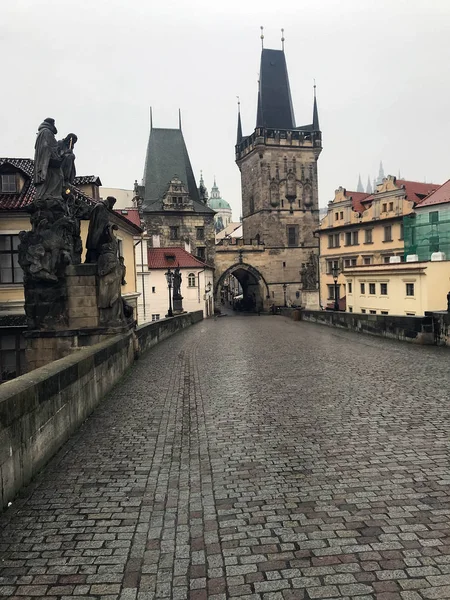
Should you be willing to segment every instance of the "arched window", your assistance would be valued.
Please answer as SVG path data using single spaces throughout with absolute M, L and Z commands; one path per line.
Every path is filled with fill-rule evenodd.
M 188 287 L 196 287 L 196 276 L 194 273 L 190 273 L 188 276 Z

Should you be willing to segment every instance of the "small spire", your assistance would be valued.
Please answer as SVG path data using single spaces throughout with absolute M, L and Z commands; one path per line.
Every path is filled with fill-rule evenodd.
M 213 187 L 217 187 L 216 182 L 216 177 L 214 174 L 214 183 Z
M 154 129 L 153 128 L 152 112 L 152 108 L 150 105 L 150 130 Z
M 179 129 L 181 132 L 182 128 L 181 115 L 181 110 L 179 107 Z
M 261 32 L 260 38 L 261 40 L 262 48 L 264 48 L 264 27 L 262 26 L 260 26 Z
M 357 192 L 364 192 L 363 184 L 362 183 L 361 176 L 359 173 L 359 177 L 357 187 Z
M 281 39 L 282 45 L 282 51 L 284 51 L 284 44 L 285 40 L 284 33 L 284 28 L 282 28 L 281 31 L 282 35 Z
M 313 87 L 314 91 L 314 95 L 313 114 L 313 130 L 316 131 L 320 131 L 317 102 L 316 93 L 316 83 L 314 78 L 314 83 Z
M 372 185 L 370 180 L 370 176 L 368 176 L 367 184 L 366 189 L 366 193 L 371 194 L 373 193 Z
M 242 127 L 241 123 L 240 106 L 240 100 L 239 96 L 237 96 L 238 104 L 238 116 L 237 135 L 237 139 L 236 143 L 238 146 L 242 140 Z

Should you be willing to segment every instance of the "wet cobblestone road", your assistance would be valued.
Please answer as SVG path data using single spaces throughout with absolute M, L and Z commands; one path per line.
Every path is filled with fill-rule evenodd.
M 450 493 L 449 350 L 417 347 L 274 317 L 230 317 L 205 321 L 167 340 L 144 356 L 14 505 L 0 519 L 0 595 L 21 598 L 69 598 L 222 600 L 229 598 L 276 600 L 346 598 L 396 600 L 450 598 Z

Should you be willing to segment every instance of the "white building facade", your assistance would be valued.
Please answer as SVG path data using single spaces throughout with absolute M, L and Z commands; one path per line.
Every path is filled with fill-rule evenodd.
M 212 316 L 214 311 L 213 300 L 213 278 L 214 270 L 180 247 L 162 248 L 147 248 L 147 239 L 136 240 L 135 252 L 137 265 L 137 289 L 140 293 L 138 300 L 139 323 L 159 320 L 165 318 L 168 312 L 169 304 L 169 291 L 166 276 L 169 267 L 172 272 L 179 266 L 182 278 L 181 287 L 183 310 L 187 312 L 202 310 L 205 318 Z

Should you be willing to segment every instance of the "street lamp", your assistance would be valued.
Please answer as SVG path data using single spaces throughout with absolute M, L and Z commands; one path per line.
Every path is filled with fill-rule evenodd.
M 165 273 L 166 281 L 167 279 L 169 298 L 169 308 L 166 317 L 173 317 L 172 304 L 172 291 L 171 293 L 172 287 L 174 274 L 169 267 L 167 272 Z
M 285 282 L 282 287 L 283 287 L 284 297 L 284 307 L 287 307 L 287 285 Z
M 333 266 L 332 271 L 332 275 L 334 283 L 334 309 L 335 311 L 339 311 L 339 296 L 338 277 L 340 272 L 338 267 L 337 266 Z

